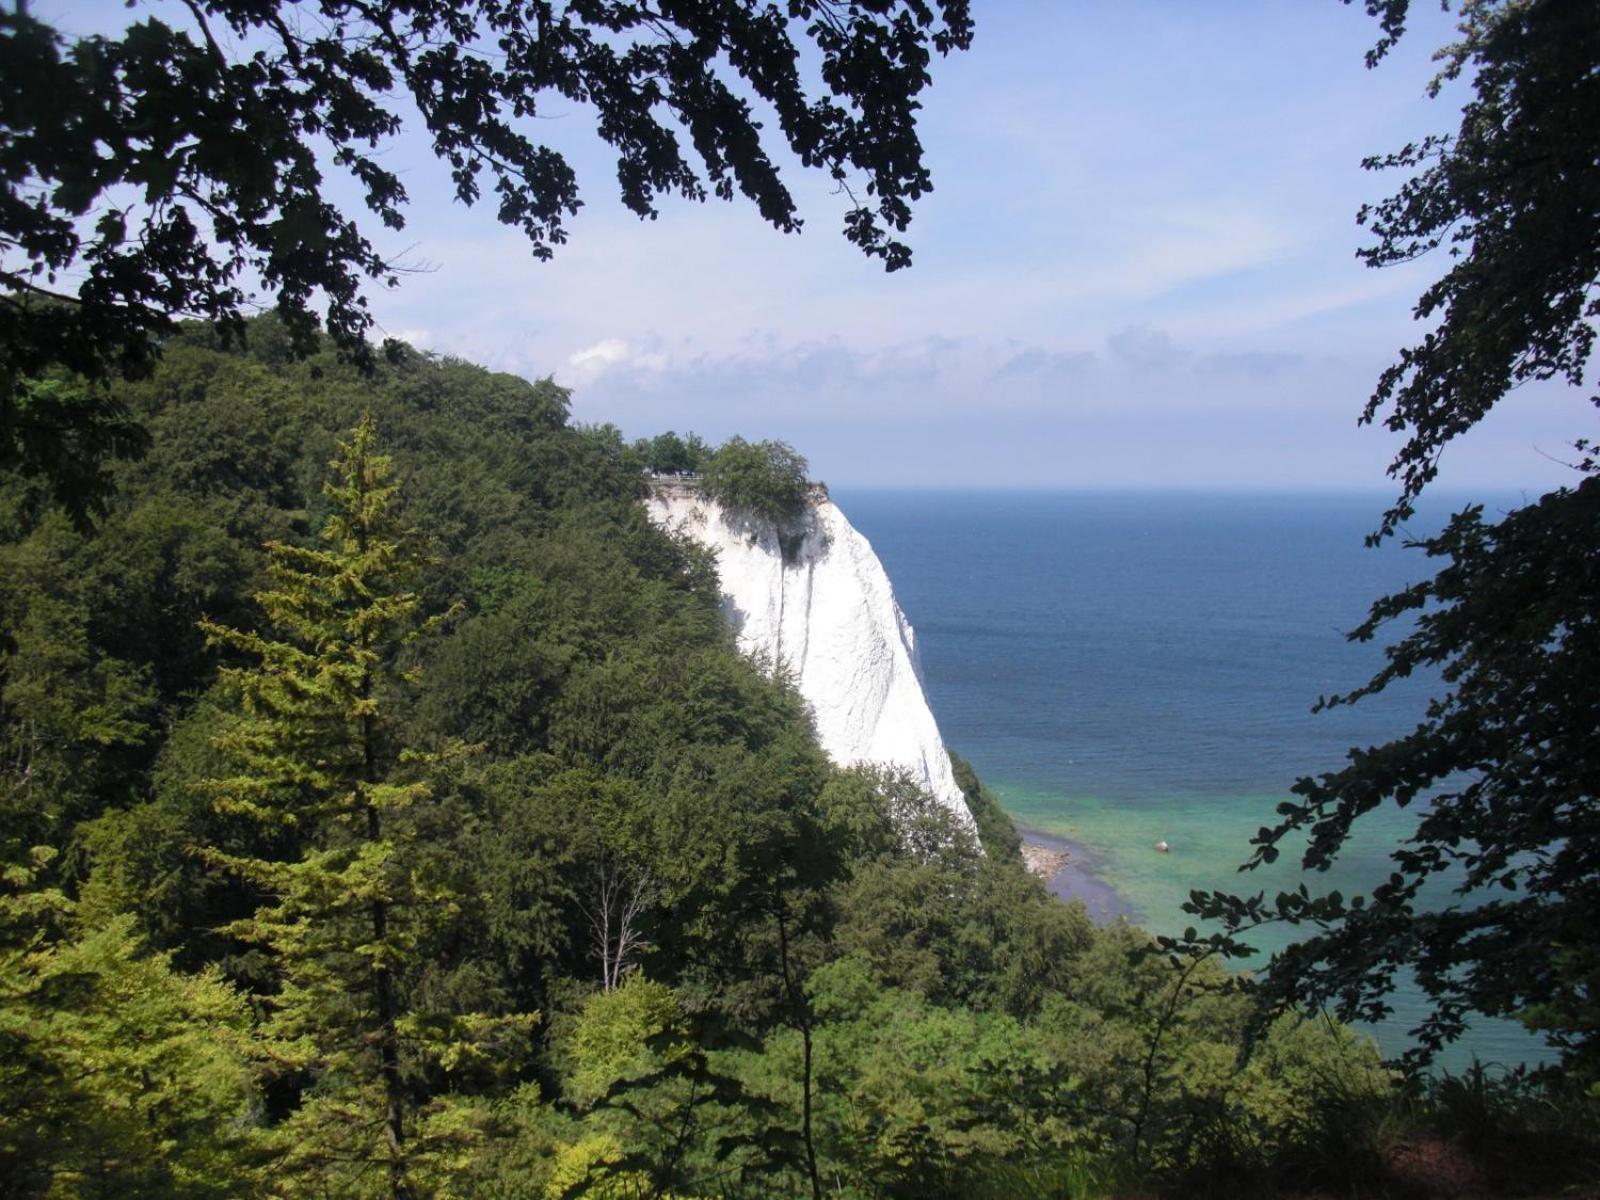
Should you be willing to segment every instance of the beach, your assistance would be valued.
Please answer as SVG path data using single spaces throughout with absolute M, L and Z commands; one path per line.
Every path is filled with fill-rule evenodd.
M 1134 918 L 1133 910 L 1111 885 L 1093 871 L 1093 856 L 1086 848 L 1065 838 L 1031 829 L 1021 829 L 1022 854 L 1028 868 L 1043 879 L 1051 893 L 1064 900 L 1080 900 L 1097 923 L 1107 923 L 1121 917 Z

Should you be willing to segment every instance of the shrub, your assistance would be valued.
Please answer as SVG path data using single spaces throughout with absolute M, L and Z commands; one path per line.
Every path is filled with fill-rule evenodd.
M 704 493 L 727 509 L 736 510 L 779 523 L 796 518 L 804 511 L 809 495 L 806 460 L 787 444 L 779 441 L 748 442 L 736 435 L 723 444 L 712 457 L 703 472 L 702 487 Z

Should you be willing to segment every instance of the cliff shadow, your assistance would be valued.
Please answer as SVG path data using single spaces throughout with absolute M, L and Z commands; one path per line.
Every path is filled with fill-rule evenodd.
M 776 548 L 785 566 L 795 566 L 807 561 L 813 562 L 825 557 L 831 544 L 831 537 L 824 526 L 813 501 L 799 515 L 776 518 L 764 517 L 742 509 L 724 510 L 724 522 L 730 530 L 754 544 L 768 543 Z

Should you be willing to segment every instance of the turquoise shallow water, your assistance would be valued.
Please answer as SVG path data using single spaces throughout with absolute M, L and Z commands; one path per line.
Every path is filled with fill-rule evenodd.
M 1193 921 L 1178 908 L 1195 886 L 1279 891 L 1302 879 L 1292 855 L 1244 876 L 1235 870 L 1297 776 L 1336 768 L 1349 747 L 1384 742 L 1418 721 L 1432 682 L 1420 679 L 1352 708 L 1311 715 L 1317 696 L 1359 685 L 1381 661 L 1381 648 L 1349 644 L 1341 632 L 1359 622 L 1372 599 L 1429 573 L 1425 558 L 1392 543 L 1375 552 L 1361 543 L 1385 504 L 1385 495 L 1106 493 L 835 492 L 849 519 L 872 541 L 916 630 L 927 695 L 948 744 L 971 761 L 1021 825 L 1072 840 L 1102 908 L 1127 912 L 1152 930 L 1174 933 Z M 1335 870 L 1306 881 L 1314 888 L 1361 892 L 1386 875 L 1385 855 L 1409 825 L 1408 814 L 1388 809 L 1363 820 Z M 1481 1021 L 1445 1064 L 1542 1058 L 1542 1047 L 1514 1024 Z M 1415 996 L 1401 992 L 1392 1021 L 1375 1031 L 1386 1052 L 1397 1053 L 1418 1010 Z M 1456 507 L 1445 499 L 1419 517 L 1418 533 Z M 1256 939 L 1264 954 L 1281 945 L 1285 932 L 1269 928 Z

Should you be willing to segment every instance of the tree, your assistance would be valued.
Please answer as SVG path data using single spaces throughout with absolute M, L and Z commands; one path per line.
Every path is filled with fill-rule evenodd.
M 550 102 L 591 106 L 599 136 L 616 150 L 621 200 L 640 217 L 655 217 L 660 195 L 748 197 L 772 226 L 793 233 L 802 221 L 773 155 L 780 147 L 833 179 L 848 199 L 845 236 L 891 270 L 907 265 L 910 205 L 932 186 L 913 121 L 932 55 L 967 48 L 972 32 L 967 0 L 901 0 L 869 5 L 826 0 L 649 5 L 596 0 L 581 3 L 318 0 L 312 7 L 236 0 L 184 0 L 176 26 L 156 17 L 70 43 L 21 3 L 0 15 L 0 124 L 8 132 L 0 172 L 0 467 L 50 474 L 138 442 L 108 395 L 69 404 L 23 385 L 57 363 L 91 381 L 146 368 L 176 316 L 201 315 L 236 336 L 256 284 L 272 299 L 299 351 L 313 346 L 319 319 L 342 349 L 362 358 L 372 321 L 363 293 L 369 280 L 394 285 L 402 269 L 357 217 L 335 205 L 326 177 L 343 175 L 361 190 L 368 217 L 392 232 L 405 226 L 406 188 L 383 154 L 413 107 L 465 205 L 493 189 L 498 219 L 521 230 L 537 258 L 549 258 L 582 200 L 573 167 L 531 132 Z M 778 135 L 767 134 L 756 107 L 771 109 Z
M 249 1114 L 256 1097 L 245 1000 L 212 970 L 193 976 L 172 970 L 167 956 L 147 952 L 126 914 L 71 937 L 52 927 L 72 916 L 73 905 L 59 890 L 40 884 L 49 848 L 38 847 L 27 865 L 7 861 L 0 887 L 0 1162 L 8 1197 L 160 1195 L 198 1200 L 252 1193 Z
M 604 859 L 595 867 L 590 893 L 579 896 L 577 902 L 589 927 L 593 957 L 599 961 L 603 991 L 610 991 L 618 987 L 636 965 L 639 957 L 649 946 L 643 930 L 644 919 L 657 894 L 655 882 L 647 868 L 636 868 L 612 859 Z
M 706 495 L 724 506 L 767 521 L 780 522 L 791 520 L 803 512 L 810 493 L 806 460 L 785 442 L 769 440 L 753 443 L 735 435 L 722 445 L 704 468 L 701 486 Z
M 1445 563 L 1434 579 L 1377 602 L 1351 638 L 1366 641 L 1398 622 L 1404 632 L 1371 682 L 1320 706 L 1351 704 L 1420 669 L 1436 668 L 1448 689 L 1413 731 L 1383 746 L 1353 750 L 1344 769 L 1299 780 L 1276 825 L 1261 829 L 1250 865 L 1273 860 L 1290 834 L 1309 833 L 1303 866 L 1321 870 L 1336 857 L 1354 821 L 1384 803 L 1418 807 L 1416 829 L 1392 854 L 1393 872 L 1366 897 L 1314 896 L 1306 887 L 1275 899 L 1196 893 L 1190 910 L 1221 918 L 1235 931 L 1272 919 L 1312 925 L 1319 931 L 1273 960 L 1265 980 L 1276 1002 L 1336 1003 L 1343 1017 L 1381 1017 L 1400 967 L 1410 967 L 1432 1007 L 1418 1029 L 1420 1062 L 1463 1031 L 1468 1012 L 1520 1016 L 1549 1035 L 1587 1075 L 1600 1074 L 1600 854 L 1594 840 L 1600 785 L 1600 480 L 1591 442 L 1579 439 L 1576 481 L 1488 525 L 1478 505 L 1457 514 L 1440 534 L 1412 544 Z M 1600 10 L 1581 0 L 1466 0 L 1459 42 L 1444 51 L 1440 82 L 1470 73 L 1473 91 L 1455 137 L 1432 137 L 1366 165 L 1416 171 L 1392 198 L 1361 213 L 1378 240 L 1361 255 L 1379 267 L 1448 246 L 1450 269 L 1421 296 L 1415 314 L 1431 328 L 1384 373 L 1361 418 L 1409 434 L 1390 469 L 1403 488 L 1370 541 L 1392 536 L 1434 476 L 1445 448 L 1524 382 L 1552 380 L 1592 390 L 1591 354 L 1600 302 Z M 1369 0 L 1368 9 L 1383 18 L 1384 38 L 1368 59 L 1375 62 L 1403 31 L 1407 0 Z
M 563 1055 L 572 1062 L 566 1093 L 585 1113 L 578 1141 L 564 1148 L 554 1166 L 546 1196 L 793 1195 L 793 1179 L 799 1156 L 794 1135 L 778 1123 L 785 1115 L 778 1104 L 747 1089 L 701 1041 L 701 1035 L 673 989 L 634 972 L 618 987 L 588 998 Z
M 634 449 L 644 468 L 650 471 L 672 474 L 692 474 L 700 472 L 714 453 L 701 437 L 692 431 L 682 437 L 670 430 L 651 438 L 640 438 L 634 444 Z
M 1363 162 L 1366 169 L 1416 172 L 1392 197 L 1358 214 L 1378 239 L 1359 253 L 1368 265 L 1381 268 L 1447 247 L 1452 267 L 1420 296 L 1414 316 L 1437 324 L 1384 372 L 1361 417 L 1409 435 L 1389 468 L 1403 488 L 1377 536 L 1389 536 L 1412 511 L 1411 502 L 1435 476 L 1443 449 L 1521 384 L 1556 379 L 1583 390 L 1600 310 L 1600 168 L 1596 164 L 1600 87 L 1592 69 L 1600 48 L 1600 16 L 1581 0 L 1463 0 L 1460 41 L 1440 51 L 1444 66 L 1431 91 L 1470 72 L 1475 97 L 1465 105 L 1456 136 L 1433 136 Z M 1382 14 L 1386 36 L 1368 60 L 1375 62 L 1401 32 L 1410 0 L 1368 0 L 1368 10 Z
M 263 1033 L 272 1059 L 301 1080 L 302 1100 L 280 1129 L 281 1169 L 316 1180 L 347 1171 L 358 1177 L 377 1164 L 387 1176 L 387 1196 L 412 1195 L 410 1138 L 418 1112 L 404 1057 L 461 1058 L 472 1033 L 484 1033 L 489 1019 L 408 1007 L 401 985 L 417 933 L 408 913 L 424 903 L 449 906 L 453 898 L 409 858 L 394 826 L 430 790 L 418 773 L 423 757 L 398 744 L 393 707 L 406 682 L 395 663 L 400 642 L 417 627 L 418 595 L 404 589 L 416 566 L 404 551 L 390 508 L 396 487 L 389 479 L 389 460 L 376 452 L 374 422 L 366 417 L 333 465 L 338 477 L 324 489 L 333 508 L 316 549 L 270 544 L 268 571 L 274 587 L 256 597 L 283 640 L 209 623 L 202 625 L 214 642 L 242 652 L 253 665 L 225 669 L 224 680 L 241 698 L 241 717 L 217 740 L 239 771 L 209 785 L 216 805 L 278 832 L 286 853 L 271 857 L 210 849 L 210 857 L 260 889 L 264 901 L 253 916 L 234 923 L 230 932 L 271 952 L 281 977 L 277 993 L 262 998 L 269 1012 Z

